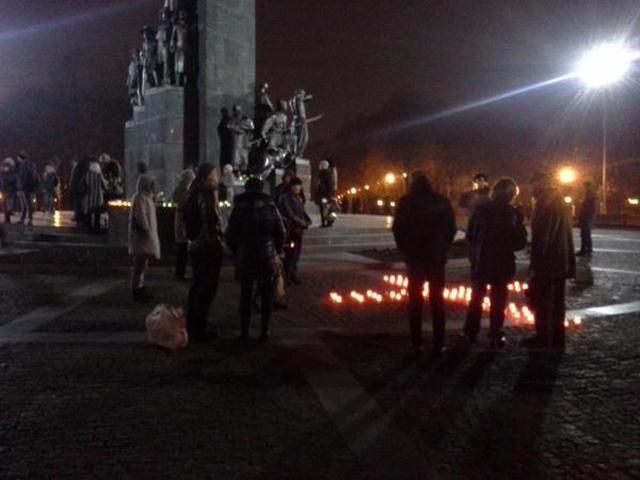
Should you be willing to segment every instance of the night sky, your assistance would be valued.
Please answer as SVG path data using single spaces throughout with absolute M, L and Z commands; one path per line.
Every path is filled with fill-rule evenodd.
M 412 0 L 257 0 L 258 28 L 258 79 L 270 81 L 275 98 L 302 86 L 316 96 L 309 113 L 324 113 L 326 118 L 312 129 L 314 155 L 328 153 L 344 157 L 363 155 L 367 148 L 386 140 L 392 131 L 410 145 L 414 138 L 433 136 L 432 141 L 471 147 L 479 136 L 508 136 L 511 149 L 538 149 L 588 148 L 597 142 L 599 103 L 594 97 L 576 101 L 579 88 L 573 83 L 550 87 L 438 122 L 409 129 L 393 130 L 400 124 L 443 109 L 564 74 L 571 69 L 583 48 L 596 40 L 622 36 L 638 47 L 640 6 L 636 0 L 616 1 Z M 65 157 L 107 151 L 120 158 L 123 150 L 123 125 L 129 114 L 125 83 L 129 49 L 138 46 L 140 26 L 155 23 L 161 0 L 0 0 L 0 156 L 14 155 L 17 148 L 28 148 L 39 162 L 55 154 Z M 615 141 L 621 156 L 640 154 L 637 137 L 640 106 L 638 81 L 622 85 L 609 95 Z M 478 134 L 478 126 L 492 129 Z

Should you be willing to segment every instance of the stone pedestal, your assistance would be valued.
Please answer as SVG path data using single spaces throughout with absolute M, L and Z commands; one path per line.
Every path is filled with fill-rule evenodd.
M 207 162 L 219 166 L 220 145 L 217 128 L 221 118 L 220 110 L 224 107 L 230 109 L 235 103 L 243 106 L 247 115 L 252 118 L 256 77 L 256 29 L 255 0 L 198 0 L 199 61 L 200 67 L 198 83 L 199 97 L 199 114 L 200 136 L 199 148 L 200 162 Z
M 220 149 L 217 126 L 221 118 L 220 110 L 224 107 L 230 108 L 237 103 L 242 104 L 250 117 L 253 113 L 253 97 L 255 86 L 255 45 L 256 37 L 255 14 L 255 0 L 193 0 L 191 15 L 197 13 L 198 23 L 197 27 L 198 35 L 197 48 L 199 63 L 197 79 L 189 82 L 185 88 L 173 87 L 161 87 L 147 90 L 145 94 L 145 106 L 134 108 L 133 119 L 127 123 L 125 130 L 125 152 L 126 190 L 129 197 L 135 192 L 136 164 L 141 161 L 147 164 L 151 173 L 156 177 L 158 192 L 164 192 L 165 199 L 171 197 L 180 174 L 186 165 L 208 162 L 218 166 Z
M 134 107 L 133 119 L 127 122 L 125 129 L 125 152 L 126 192 L 129 197 L 135 192 L 135 183 L 137 179 L 137 162 L 143 162 L 148 166 L 149 172 L 157 179 L 157 193 L 164 192 L 164 197 L 170 199 L 191 150 L 195 147 L 188 131 L 189 123 L 186 118 L 186 91 L 182 88 L 167 86 L 151 89 L 146 92 L 145 105 L 140 107 Z

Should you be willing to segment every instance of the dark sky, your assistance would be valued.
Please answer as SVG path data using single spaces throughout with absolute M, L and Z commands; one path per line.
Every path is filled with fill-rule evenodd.
M 635 0 L 535 0 L 257 0 L 258 26 L 258 79 L 270 81 L 275 95 L 288 95 L 301 86 L 316 95 L 310 113 L 325 113 L 325 119 L 312 130 L 316 152 L 336 150 L 345 141 L 344 132 L 356 125 L 394 126 L 403 119 L 429 113 L 566 73 L 586 44 L 621 34 L 638 46 L 640 4 Z M 154 23 L 161 0 L 0 0 L 0 156 L 10 155 L 22 144 L 42 156 L 104 150 L 122 156 L 122 131 L 128 112 L 125 82 L 128 49 L 138 45 L 140 25 Z M 573 84 L 544 90 L 460 116 L 481 121 L 484 114 L 499 116 L 514 129 L 539 129 L 557 139 L 583 121 L 593 129 L 593 106 L 573 104 L 578 87 Z M 640 107 L 638 83 L 620 87 L 614 97 L 615 121 L 621 122 L 625 136 Z M 379 111 L 393 110 L 387 117 Z

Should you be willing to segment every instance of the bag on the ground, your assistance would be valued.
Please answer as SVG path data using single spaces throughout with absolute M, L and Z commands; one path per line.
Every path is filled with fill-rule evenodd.
M 182 309 L 173 307 L 165 304 L 160 304 L 146 317 L 146 330 L 149 343 L 173 350 L 187 347 L 188 342 L 188 335 L 186 329 L 186 320 Z

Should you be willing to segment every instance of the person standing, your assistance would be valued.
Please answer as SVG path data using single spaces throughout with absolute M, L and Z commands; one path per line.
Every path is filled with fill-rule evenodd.
M 516 270 L 515 251 L 525 248 L 527 239 L 527 232 L 523 223 L 524 215 L 511 204 L 518 195 L 518 187 L 511 178 L 502 178 L 492 187 L 491 200 L 478 206 L 470 219 L 466 234 L 470 247 L 472 295 L 463 331 L 466 338 L 471 342 L 475 340 L 481 328 L 482 304 L 487 292 L 487 285 L 490 285 L 490 300 L 491 300 L 489 337 L 493 346 L 503 347 L 507 344 L 503 329 L 506 303 L 508 294 L 508 283 L 514 278 Z
M 16 185 L 15 162 L 12 158 L 7 158 L 0 165 L 0 193 L 2 194 L 4 211 L 5 223 L 10 224 L 11 222 L 11 218 L 16 201 Z
M 459 202 L 459 206 L 467 211 L 468 215 L 470 216 L 474 213 L 475 208 L 484 203 L 490 202 L 490 186 L 488 176 L 483 173 L 477 173 L 472 180 L 472 190 L 463 193 L 460 198 Z
M 102 166 L 105 187 L 104 192 L 104 202 L 106 206 L 111 201 L 123 199 L 124 189 L 121 166 L 117 160 L 109 158 Z
M 189 189 L 196 175 L 190 167 L 182 172 L 180 180 L 174 191 L 172 200 L 175 207 L 174 234 L 174 238 L 176 246 L 176 254 L 175 275 L 178 280 L 186 280 L 186 271 L 188 260 L 188 242 L 185 225 L 184 216 L 185 208 L 189 193 Z
M 302 187 L 302 180 L 295 176 L 290 182 L 288 188 L 279 199 L 278 208 L 284 220 L 287 232 L 286 248 L 285 253 L 284 268 L 286 280 L 290 283 L 298 285 L 302 282 L 298 279 L 298 263 L 301 255 L 304 232 L 309 228 L 312 222 L 305 209 L 305 204 Z
M 137 190 L 132 199 L 129 222 L 129 253 L 133 258 L 132 291 L 134 301 L 147 301 L 152 298 L 145 288 L 145 275 L 150 259 L 159 260 L 161 256 L 155 202 L 155 179 L 148 175 L 141 175 L 137 182 Z
M 187 237 L 191 243 L 190 250 L 192 264 L 193 278 L 188 297 L 187 316 L 187 328 L 190 339 L 196 342 L 205 341 L 208 336 L 215 338 L 218 333 L 214 330 L 208 335 L 207 330 L 209 309 L 217 291 L 219 276 L 222 264 L 223 244 L 223 238 L 216 191 L 218 183 L 218 175 L 213 165 L 204 163 L 199 166 L 194 180 L 191 186 L 185 209 L 185 226 Z
M 290 185 L 292 178 L 293 180 L 296 176 L 294 171 L 290 169 L 286 169 L 283 174 L 280 183 L 276 186 L 274 194 L 274 200 L 277 206 L 278 205 L 281 197 L 287 192 Z
M 90 159 L 88 170 L 85 174 L 83 182 L 85 195 L 84 193 L 82 204 L 82 211 L 85 225 L 90 233 L 100 233 L 101 229 L 101 224 L 100 219 L 105 206 L 104 195 L 106 184 L 100 165 L 97 159 L 94 157 Z
M 581 246 L 576 255 L 579 256 L 591 257 L 593 253 L 592 230 L 597 210 L 597 198 L 594 187 L 592 182 L 584 182 L 584 194 L 578 210 L 578 224 L 580 229 L 581 239 Z
M 331 216 L 332 212 L 335 216 L 335 200 L 336 192 L 334 171 L 330 167 L 329 161 L 323 159 L 319 165 L 318 178 L 316 184 L 315 199 L 320 210 L 321 220 L 321 228 L 332 227 L 335 217 Z
M 274 292 L 273 282 L 280 270 L 280 262 L 279 255 L 283 249 L 285 238 L 285 231 L 282 219 L 274 203 L 267 194 L 263 193 L 264 182 L 255 176 L 246 181 L 245 192 L 236 197 L 226 233 L 227 244 L 236 257 L 241 285 L 240 313 L 241 321 L 241 338 L 246 341 L 249 337 L 249 331 L 252 305 L 253 285 L 257 284 L 261 297 L 261 311 L 262 319 L 260 340 L 268 341 L 271 317 L 273 308 Z
M 535 324 L 536 334 L 523 342 L 525 346 L 565 348 L 565 298 L 566 280 L 575 277 L 576 265 L 573 244 L 571 215 L 560 192 L 553 186 L 549 175 L 537 172 L 532 179 L 532 187 L 535 204 L 532 215 L 531 226 L 532 239 L 530 265 L 531 278 L 529 282 L 532 307 L 535 315 Z
M 429 180 L 423 171 L 413 172 L 409 193 L 401 198 L 398 204 L 392 228 L 396 243 L 406 262 L 409 282 L 409 307 L 408 312 L 412 344 L 415 354 L 421 354 L 423 341 L 422 334 L 423 284 L 429 281 L 429 301 L 431 306 L 433 327 L 433 356 L 437 357 L 443 353 L 445 344 L 445 311 L 443 295 L 445 279 L 445 269 L 448 251 L 453 241 L 456 231 L 455 218 L 450 201 L 445 197 L 435 192 Z
M 83 210 L 84 198 L 86 194 L 86 185 L 84 181 L 87 172 L 88 172 L 91 161 L 91 157 L 85 156 L 75 163 L 71 172 L 69 185 L 69 189 L 74 215 L 74 221 L 79 224 L 86 224 L 86 220 L 84 217 Z
M 55 203 L 57 196 L 57 190 L 59 186 L 59 179 L 55 167 L 49 163 L 45 168 L 43 176 L 43 211 L 52 215 L 55 211 Z
M 18 162 L 16 168 L 16 183 L 17 197 L 21 210 L 21 216 L 20 223 L 25 223 L 25 219 L 28 226 L 33 224 L 33 216 L 35 208 L 35 196 L 40 184 L 40 179 L 35 166 L 28 158 L 27 153 L 23 150 L 18 155 Z

